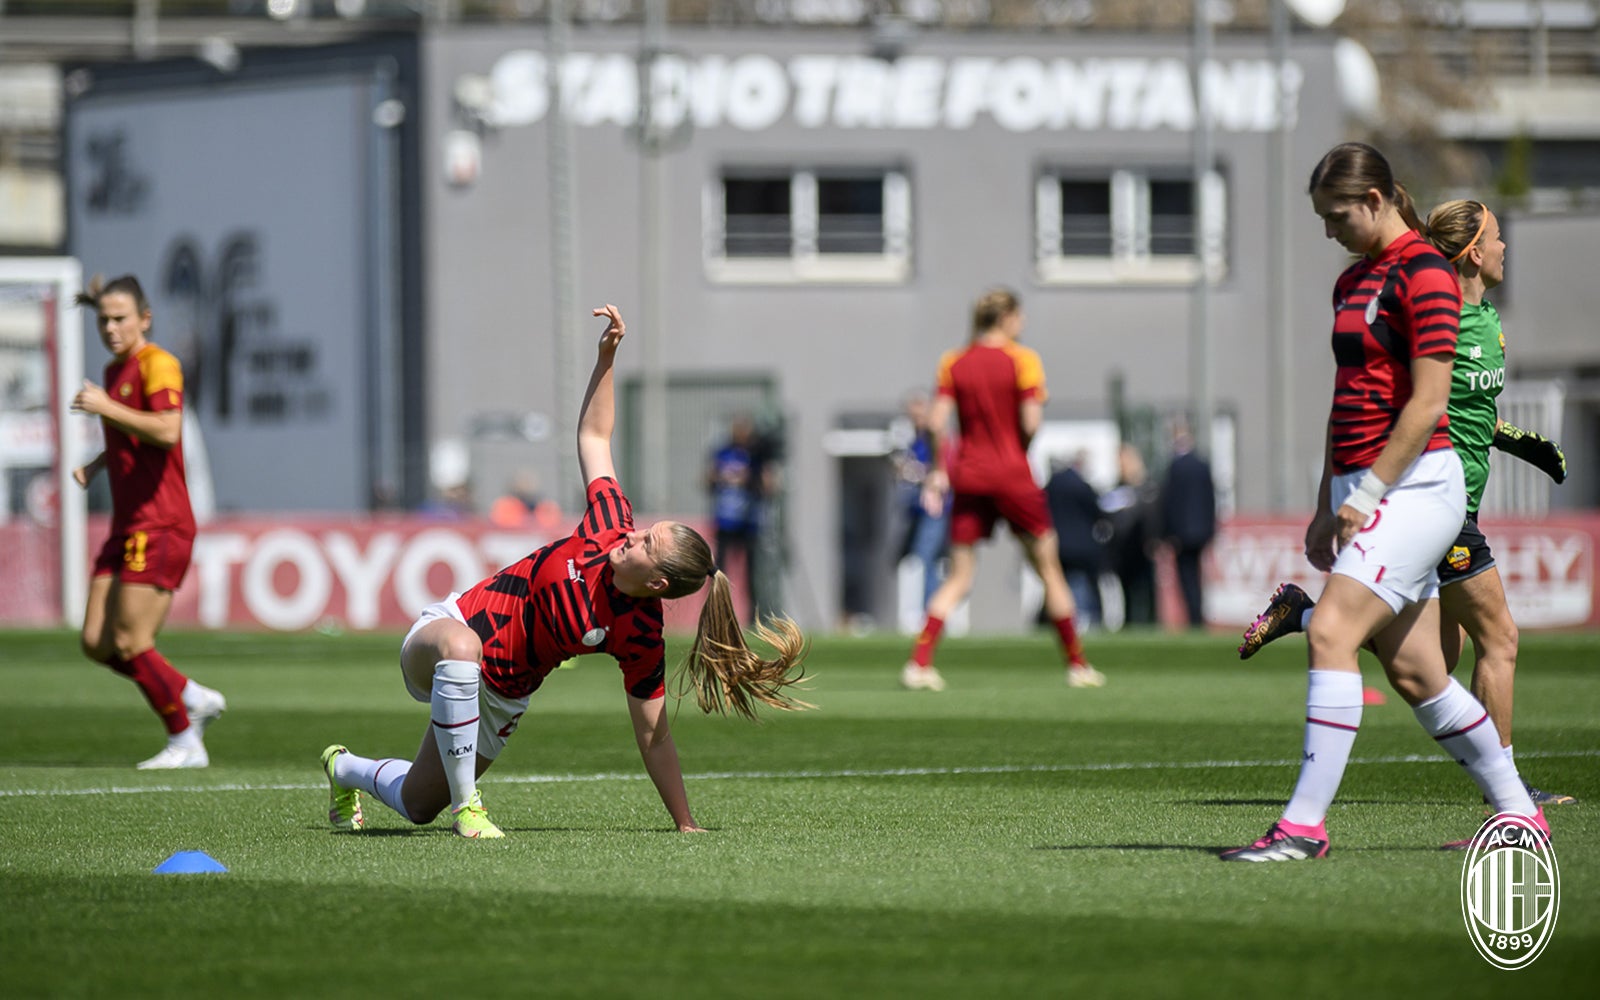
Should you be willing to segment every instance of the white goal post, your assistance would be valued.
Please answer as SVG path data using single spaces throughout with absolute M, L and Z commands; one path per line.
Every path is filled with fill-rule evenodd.
M 0 303 L 5 304 L 4 353 L 0 355 L 0 388 L 16 398 L 4 414 L 9 426 L 22 428 L 18 440 L 50 441 L 48 458 L 54 474 L 56 525 L 59 540 L 61 623 L 76 625 L 87 594 L 87 494 L 74 483 L 71 474 L 84 442 L 79 422 L 68 419 L 67 407 L 84 378 L 84 327 L 73 297 L 83 288 L 82 267 L 76 259 L 64 257 L 0 257 Z M 22 449 L 9 444 L 0 465 L 22 460 Z

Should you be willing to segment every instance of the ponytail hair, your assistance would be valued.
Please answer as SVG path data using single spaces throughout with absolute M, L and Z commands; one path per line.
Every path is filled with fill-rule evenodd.
M 1334 146 L 1314 167 L 1308 188 L 1309 195 L 1324 190 L 1336 200 L 1356 200 L 1364 197 L 1367 191 L 1375 189 L 1393 205 L 1409 229 L 1419 231 L 1424 229 L 1412 199 L 1402 184 L 1397 180 L 1387 159 L 1375 148 L 1365 143 L 1349 142 Z
M 1424 231 L 1424 237 L 1460 271 L 1462 260 L 1482 236 L 1489 214 L 1487 207 L 1483 203 L 1472 200 L 1453 200 L 1439 205 L 1429 214 Z
M 75 304 L 98 309 L 102 297 L 108 294 L 127 294 L 134 300 L 137 313 L 143 316 L 151 312 L 150 304 L 137 278 L 130 274 L 122 275 L 107 282 L 103 275 L 96 274 L 91 279 L 87 288 L 75 295 Z
M 656 564 L 669 583 L 661 595 L 665 600 L 687 596 L 710 584 L 693 643 L 678 672 L 675 694 L 683 698 L 692 691 L 702 713 L 734 714 L 755 720 L 757 703 L 786 711 L 815 707 L 788 694 L 784 689 L 804 681 L 803 661 L 809 646 L 798 626 L 786 616 L 755 625 L 754 635 L 778 653 L 773 659 L 762 659 L 747 643 L 734 606 L 729 578 L 716 568 L 711 549 L 703 536 L 687 525 L 677 521 L 669 527 L 674 545 Z
M 805 680 L 803 661 L 808 651 L 808 643 L 798 626 L 786 616 L 756 623 L 753 631 L 757 639 L 776 650 L 777 656 L 763 660 L 747 643 L 734 609 L 729 578 L 718 569 L 711 576 L 709 590 L 700 616 L 693 644 L 678 672 L 676 695 L 684 698 L 691 690 L 702 713 L 735 714 L 755 721 L 757 704 L 788 711 L 815 707 L 784 690 Z

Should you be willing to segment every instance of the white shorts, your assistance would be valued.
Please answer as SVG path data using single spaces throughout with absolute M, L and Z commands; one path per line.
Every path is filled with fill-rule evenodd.
M 1437 567 L 1460 533 L 1465 517 L 1466 494 L 1462 465 L 1454 450 L 1443 448 L 1420 455 L 1389 490 L 1367 524 L 1337 556 L 1332 572 L 1357 580 L 1386 602 L 1397 615 L 1408 604 L 1438 597 Z M 1368 470 L 1362 469 L 1337 476 L 1330 485 L 1330 504 L 1335 511 L 1342 505 Z
M 506 744 L 508 738 L 517 728 L 529 704 L 529 696 L 515 699 L 503 696 L 482 681 L 480 675 L 479 692 L 480 711 L 476 751 L 478 755 L 490 760 L 496 759 Z M 438 619 L 448 617 L 466 625 L 465 620 L 456 602 L 459 594 L 453 592 L 446 598 L 423 609 L 417 620 L 410 628 L 402 644 L 402 658 L 405 647 L 422 627 Z M 423 703 L 431 703 L 431 690 L 419 690 L 402 668 L 402 676 L 406 689 L 413 699 Z

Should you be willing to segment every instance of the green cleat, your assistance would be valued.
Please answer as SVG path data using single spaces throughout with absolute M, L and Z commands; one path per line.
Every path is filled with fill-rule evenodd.
M 472 839 L 496 839 L 503 838 L 504 834 L 488 817 L 482 801 L 481 792 L 475 789 L 467 804 L 458 809 L 452 809 L 453 825 L 453 832 L 459 836 Z
M 345 746 L 335 744 L 326 748 L 321 755 L 321 762 L 330 787 L 330 807 L 328 815 L 330 823 L 335 830 L 360 831 L 364 826 L 359 790 L 342 788 L 334 778 L 334 761 L 338 755 L 349 752 Z

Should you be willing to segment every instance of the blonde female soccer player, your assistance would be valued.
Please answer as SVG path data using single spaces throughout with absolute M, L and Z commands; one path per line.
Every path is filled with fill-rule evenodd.
M 449 806 L 457 836 L 496 839 L 504 834 L 488 817 L 475 781 L 497 758 L 544 679 L 567 658 L 587 653 L 609 653 L 621 667 L 631 721 L 645 767 L 678 831 L 696 832 L 666 711 L 662 602 L 710 588 L 684 670 L 702 711 L 733 712 L 753 719 L 758 703 L 781 709 L 808 707 L 785 692 L 801 678 L 806 640 L 792 621 L 780 617 L 755 630 L 779 654 L 764 660 L 747 646 L 732 603 L 728 578 L 715 567 L 707 541 L 686 524 L 664 521 L 639 529 L 615 476 L 611 446 L 614 417 L 613 361 L 626 329 L 617 307 L 607 305 L 592 312 L 608 320 L 579 415 L 577 446 L 580 469 L 587 487 L 587 508 L 577 529 L 469 589 L 426 608 L 403 641 L 400 659 L 406 687 L 414 699 L 431 704 L 431 723 L 413 760 L 360 757 L 336 743 L 321 754 L 331 793 L 329 820 L 336 829 L 360 829 L 364 822 L 359 793 L 371 794 L 414 824 L 427 824 Z

